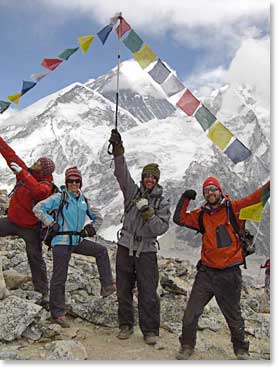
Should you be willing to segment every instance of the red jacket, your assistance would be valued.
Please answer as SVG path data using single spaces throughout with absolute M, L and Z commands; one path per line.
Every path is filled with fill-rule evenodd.
M 16 185 L 12 197 L 11 196 L 8 212 L 8 217 L 10 221 L 24 228 L 32 228 L 36 227 L 39 221 L 34 215 L 32 210 L 34 205 L 38 202 L 47 198 L 52 192 L 52 184 L 53 178 L 52 176 L 44 177 L 40 174 L 34 172 L 30 173 L 26 165 L 15 153 L 4 140 L 0 136 L 0 152 L 9 166 L 11 162 L 17 163 L 22 169 L 16 177 Z
M 207 212 L 203 217 L 203 223 L 205 230 L 205 232 L 202 237 L 201 262 L 209 267 L 221 269 L 237 264 L 243 264 L 243 255 L 238 236 L 228 218 L 225 201 L 229 200 L 231 204 L 236 218 L 241 226 L 242 221 L 238 220 L 240 209 L 261 202 L 262 187 L 256 191 L 249 195 L 239 200 L 230 200 L 226 197 L 222 204 L 214 210 L 205 211 Z M 182 196 L 177 205 L 173 219 L 175 223 L 192 229 L 199 230 L 199 216 L 201 208 L 196 209 L 189 212 L 187 210 L 190 200 Z M 205 209 L 208 208 L 206 204 Z

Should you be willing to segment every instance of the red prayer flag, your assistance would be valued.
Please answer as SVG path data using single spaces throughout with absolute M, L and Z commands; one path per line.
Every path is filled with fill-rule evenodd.
M 125 33 L 131 29 L 131 27 L 125 20 L 121 15 L 119 18 L 120 19 L 120 23 L 116 29 L 116 31 L 119 37 L 121 38 Z
M 183 111 L 187 114 L 187 115 L 192 116 L 196 109 L 200 103 L 200 101 L 191 93 L 189 89 L 186 89 L 184 93 L 177 103 L 176 105 Z
M 46 58 L 42 61 L 41 65 L 46 68 L 52 71 L 56 69 L 64 60 L 58 59 L 50 59 Z

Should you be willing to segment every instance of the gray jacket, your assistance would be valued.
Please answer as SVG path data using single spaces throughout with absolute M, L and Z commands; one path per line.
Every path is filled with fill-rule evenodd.
M 119 156 L 114 158 L 115 164 L 115 169 L 114 173 L 118 181 L 124 197 L 124 209 L 125 211 L 123 225 L 118 242 L 119 245 L 129 248 L 129 253 L 132 257 L 134 251 L 136 251 L 136 256 L 139 256 L 140 252 L 157 252 L 156 243 L 157 237 L 165 233 L 169 229 L 170 209 L 170 202 L 162 196 L 163 188 L 157 184 L 150 193 L 146 190 L 142 184 L 139 187 L 132 178 L 128 169 L 124 156 Z M 142 215 L 136 207 L 135 202 L 139 197 L 146 197 L 149 201 L 149 206 L 155 210 L 155 215 L 146 222 L 144 222 Z

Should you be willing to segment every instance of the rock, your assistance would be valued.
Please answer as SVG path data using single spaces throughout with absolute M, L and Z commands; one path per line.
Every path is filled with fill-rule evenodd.
M 68 340 L 64 340 L 62 341 L 57 341 L 50 343 L 45 346 L 47 351 L 47 360 L 85 360 L 88 358 L 87 353 L 85 348 L 81 343 L 77 341 Z
M 5 352 L 0 352 L 0 360 L 16 360 L 17 358 L 17 353 L 13 351 L 3 351 Z
M 5 280 L 3 275 L 2 262 L 2 257 L 0 257 L 0 300 L 4 299 L 5 298 L 9 295 L 9 291 L 7 290 Z
M 41 307 L 33 303 L 14 296 L 11 296 L 0 302 L 0 326 L 1 324 L 0 333 L 0 340 L 12 341 L 13 340 L 20 337 L 24 331 L 34 320 L 34 319 L 41 309 Z
M 187 290 L 185 289 L 186 283 L 181 279 L 177 277 L 172 276 L 167 274 L 164 274 L 161 276 L 160 283 L 164 290 L 165 290 L 168 292 L 178 295 L 187 295 Z
M 42 332 L 44 338 L 52 338 L 57 336 L 61 334 L 62 333 L 62 329 L 61 325 L 57 324 L 51 324 L 47 325 L 42 325 L 40 328 Z
M 215 318 L 213 317 L 205 318 L 207 317 L 202 317 L 199 319 L 198 328 L 200 330 L 208 329 L 215 332 L 219 331 L 222 327 L 223 326 L 221 322 Z
M 32 280 L 32 277 L 29 275 L 22 274 L 17 271 L 13 269 L 10 269 L 3 272 L 7 288 L 11 289 L 11 290 L 19 288 L 21 285 Z
M 117 327 L 118 325 L 116 295 L 111 296 L 106 298 L 89 297 L 89 302 L 84 303 L 80 304 L 75 304 L 75 303 L 71 305 L 71 312 L 74 316 L 78 316 L 91 322 L 98 325 L 113 327 Z
M 21 335 L 27 339 L 29 339 L 35 341 L 40 339 L 42 335 L 42 333 L 38 326 L 34 325 L 30 325 Z

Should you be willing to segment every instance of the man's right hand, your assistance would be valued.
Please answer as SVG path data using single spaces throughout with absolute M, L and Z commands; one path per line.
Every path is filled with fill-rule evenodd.
M 191 200 L 195 200 L 197 194 L 195 190 L 187 190 L 183 193 L 183 197 L 187 198 Z
M 121 136 L 117 129 L 112 129 L 111 134 L 111 138 L 110 136 L 109 143 L 112 145 L 113 149 L 112 154 L 115 156 L 119 156 L 124 154 L 124 149 L 122 141 Z

